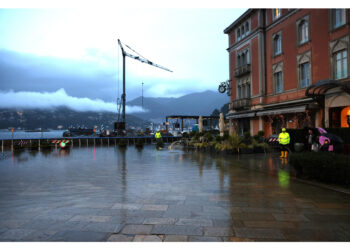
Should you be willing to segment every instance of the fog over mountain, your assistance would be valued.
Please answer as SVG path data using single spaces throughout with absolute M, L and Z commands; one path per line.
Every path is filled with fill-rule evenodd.
M 21 91 L 17 92 L 11 91 L 0 91 L 0 109 L 11 109 L 15 108 L 26 109 L 51 109 L 61 107 L 66 107 L 75 111 L 82 112 L 86 111 L 113 112 L 117 112 L 117 104 L 112 102 L 106 102 L 100 99 L 79 98 L 77 97 L 69 96 L 64 89 L 60 89 L 55 92 L 37 92 Z M 146 111 L 139 106 L 126 106 L 126 113 L 132 113 L 136 112 L 141 113 Z

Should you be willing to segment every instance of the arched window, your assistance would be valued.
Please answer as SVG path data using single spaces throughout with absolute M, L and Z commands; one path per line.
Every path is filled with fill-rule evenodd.
M 245 27 L 245 29 L 247 34 L 249 33 L 249 24 L 247 21 L 245 24 L 246 29 Z
M 245 35 L 245 30 L 244 26 L 245 25 L 241 26 L 241 34 L 243 38 Z
M 299 44 L 301 44 L 307 42 L 309 39 L 309 34 L 308 21 L 307 23 L 304 19 L 303 21 L 301 21 L 298 27 Z
M 240 29 L 238 29 L 237 32 L 237 40 L 240 40 Z
M 241 66 L 242 66 L 246 64 L 246 60 L 245 55 L 246 54 L 242 53 L 241 58 Z
M 277 55 L 282 53 L 282 41 L 281 36 L 282 35 L 278 34 L 274 36 L 273 41 L 273 45 L 274 55 Z

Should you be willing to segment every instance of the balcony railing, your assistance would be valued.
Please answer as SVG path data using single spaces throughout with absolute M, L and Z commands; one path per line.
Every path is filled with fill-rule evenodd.
M 241 76 L 250 72 L 251 70 L 251 66 L 250 64 L 247 64 L 243 65 L 239 67 L 237 67 L 234 71 L 234 76 L 237 77 Z
M 245 98 L 243 99 L 233 100 L 230 106 L 231 106 L 233 110 L 235 110 L 246 109 L 250 107 L 250 98 Z

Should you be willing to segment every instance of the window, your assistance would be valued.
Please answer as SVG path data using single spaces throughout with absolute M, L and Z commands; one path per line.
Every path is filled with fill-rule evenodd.
M 278 19 L 281 15 L 281 9 L 272 9 L 273 19 L 274 20 Z
M 347 78 L 348 76 L 348 70 L 347 59 L 348 61 L 347 54 L 347 50 L 343 50 L 334 54 L 334 68 L 335 66 L 334 73 L 335 79 L 340 79 Z
M 238 55 L 237 60 L 237 67 L 240 67 L 241 65 L 241 59 L 240 55 Z
M 312 69 L 311 64 L 312 66 L 311 54 L 311 50 L 304 52 L 301 54 L 297 55 L 297 61 L 298 65 L 297 69 L 298 73 L 298 88 L 304 88 L 310 86 L 312 82 Z
M 301 21 L 298 27 L 298 32 L 299 44 L 302 44 L 308 41 L 309 39 L 309 31 L 308 22 L 304 20 L 302 21 Z
M 250 96 L 250 84 L 247 84 L 247 96 L 245 97 L 250 98 L 251 94 Z
M 282 72 L 280 71 L 275 73 L 274 74 L 274 80 L 275 92 L 276 94 L 284 92 L 283 91 L 283 83 Z
M 310 86 L 310 64 L 311 63 L 307 62 L 300 65 L 300 87 L 302 87 L 302 88 Z
M 237 41 L 241 40 L 243 38 L 247 35 L 249 34 L 250 29 L 249 25 L 249 21 L 246 21 L 246 22 L 242 24 L 242 25 L 237 28 Z
M 274 55 L 278 55 L 282 53 L 282 42 L 281 35 L 277 34 L 279 35 L 275 35 L 275 37 L 273 39 L 273 47 Z
M 333 9 L 331 14 L 332 18 L 332 25 L 333 29 L 337 28 L 345 24 L 346 22 L 346 13 L 345 9 Z

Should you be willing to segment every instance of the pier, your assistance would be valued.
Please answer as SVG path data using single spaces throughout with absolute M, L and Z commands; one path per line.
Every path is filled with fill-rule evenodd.
M 155 138 L 152 136 L 129 136 L 125 137 L 69 137 L 47 138 L 41 138 L 9 139 L 0 139 L 1 149 L 3 151 L 6 149 L 12 149 L 10 150 L 19 149 L 32 148 L 30 149 L 38 148 L 39 150 L 43 147 L 57 147 L 57 143 L 54 141 L 70 140 L 69 147 L 79 147 L 83 146 L 87 147 L 92 146 L 101 146 L 105 145 L 110 146 L 115 146 L 121 143 L 129 145 L 132 145 L 137 143 L 148 144 L 155 142 Z M 182 138 L 181 136 L 163 136 L 162 138 L 165 143 L 171 143 L 178 140 Z

